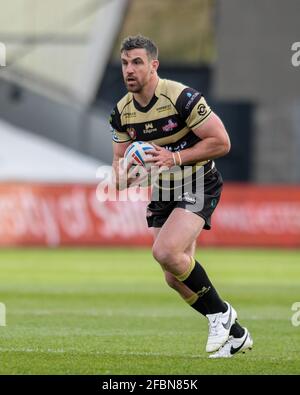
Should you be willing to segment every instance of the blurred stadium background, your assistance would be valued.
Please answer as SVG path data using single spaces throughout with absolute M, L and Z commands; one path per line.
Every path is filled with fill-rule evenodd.
M 0 220 L 0 301 L 6 305 L 6 326 L 0 326 L 0 352 L 3 357 L 0 373 L 88 373 L 115 374 L 190 373 L 300 373 L 299 328 L 291 324 L 292 304 L 300 300 L 300 89 L 300 68 L 292 65 L 292 44 L 299 41 L 299 1 L 259 0 L 186 0 L 183 7 L 181 0 L 2 0 L 0 18 L 0 50 Z M 206 335 L 206 325 L 166 288 L 149 249 L 152 239 L 145 222 L 145 202 L 99 202 L 95 195 L 103 166 L 110 166 L 112 157 L 111 136 L 108 119 L 115 102 L 125 94 L 119 62 L 119 45 L 124 36 L 138 34 L 148 35 L 158 44 L 160 51 L 160 77 L 175 79 L 200 90 L 228 129 L 232 143 L 231 154 L 216 161 L 225 179 L 224 196 L 213 218 L 213 230 L 200 236 L 199 247 L 210 247 L 197 252 L 224 294 L 230 297 L 253 332 L 257 353 L 232 364 L 208 361 L 201 347 Z M 187 330 L 191 335 L 190 345 L 182 344 L 181 338 Z M 199 341 L 199 353 L 194 351 Z

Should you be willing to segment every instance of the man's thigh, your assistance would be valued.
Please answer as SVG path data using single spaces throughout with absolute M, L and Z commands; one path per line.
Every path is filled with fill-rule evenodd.
M 170 215 L 167 220 L 161 228 L 156 228 L 155 233 L 155 242 L 162 246 L 166 248 L 172 248 L 173 251 L 187 252 L 189 250 L 194 253 L 195 243 L 198 236 L 203 228 L 205 222 L 203 218 L 191 212 L 181 208 L 175 208 Z
M 195 256 L 196 244 L 196 240 L 195 240 L 186 248 L 185 253 L 189 255 L 190 256 Z M 154 241 L 155 242 L 160 232 L 161 228 L 152 228 L 153 231 Z

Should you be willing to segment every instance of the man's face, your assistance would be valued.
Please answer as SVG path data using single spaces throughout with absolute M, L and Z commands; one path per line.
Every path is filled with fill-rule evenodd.
M 157 67 L 158 61 L 149 59 L 147 53 L 145 49 L 134 49 L 127 51 L 123 51 L 121 54 L 122 69 L 124 81 L 129 92 L 137 93 L 141 92 L 143 88 L 149 81 L 153 72 Z

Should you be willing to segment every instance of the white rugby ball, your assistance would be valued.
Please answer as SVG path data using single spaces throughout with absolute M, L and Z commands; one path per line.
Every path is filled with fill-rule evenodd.
M 135 169 L 133 174 L 130 175 L 136 178 L 135 183 L 132 185 L 148 186 L 152 184 L 153 180 L 152 181 L 153 175 L 150 171 L 152 163 L 150 162 L 145 162 L 145 159 L 151 158 L 151 154 L 145 154 L 149 151 L 155 148 L 149 143 L 144 142 L 140 141 L 135 141 L 127 148 L 124 154 L 125 160 L 132 163 L 132 165 Z
M 134 141 L 126 150 L 124 156 L 125 157 L 127 161 L 131 161 L 133 165 L 143 166 L 147 169 L 151 168 L 151 163 L 145 163 L 145 159 L 150 157 L 152 156 L 145 154 L 150 150 L 154 150 L 153 146 L 149 143 L 144 142 L 140 141 Z

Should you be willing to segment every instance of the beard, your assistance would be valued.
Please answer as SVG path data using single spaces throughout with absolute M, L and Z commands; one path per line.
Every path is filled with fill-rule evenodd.
M 130 80 L 125 79 L 124 81 L 126 86 L 127 90 L 132 93 L 138 93 L 142 91 L 143 87 L 143 85 L 138 81 L 136 79 Z

